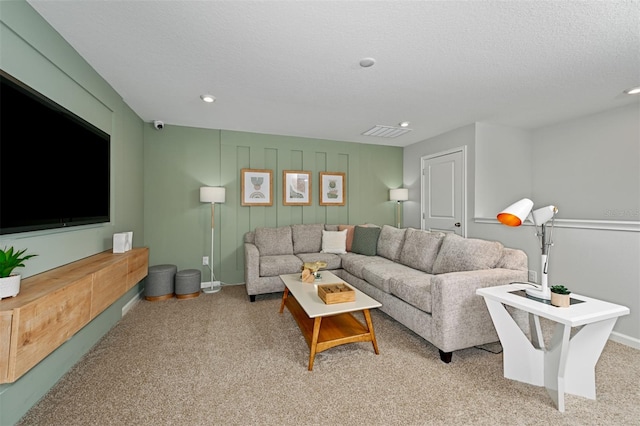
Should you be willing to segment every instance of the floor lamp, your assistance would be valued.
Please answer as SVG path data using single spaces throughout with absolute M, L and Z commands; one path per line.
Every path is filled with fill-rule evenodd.
M 396 214 L 397 228 L 401 228 L 401 214 L 400 209 L 401 203 L 408 200 L 408 189 L 404 188 L 399 188 L 397 189 L 391 189 L 389 193 L 389 199 L 392 201 L 396 201 L 397 204 L 396 209 Z
M 216 203 L 225 203 L 225 196 L 226 192 L 224 187 L 200 187 L 200 201 L 203 202 L 211 203 L 211 257 L 208 265 L 211 273 L 210 287 L 202 289 L 204 293 L 215 293 L 221 290 L 221 282 L 215 280 L 215 277 L 213 267 L 213 257 L 214 237 L 215 221 L 214 208 Z
M 519 226 L 527 219 L 533 223 L 536 228 L 536 235 L 540 238 L 541 253 L 541 288 L 537 289 L 527 289 L 526 292 L 528 296 L 544 300 L 550 300 L 550 291 L 548 285 L 548 265 L 550 248 L 553 244 L 552 240 L 553 220 L 558 211 L 557 207 L 552 205 L 533 210 L 534 203 L 530 199 L 524 198 L 508 207 L 497 215 L 498 221 L 506 225 L 515 227 Z M 547 233 L 546 225 L 551 219 L 551 232 Z

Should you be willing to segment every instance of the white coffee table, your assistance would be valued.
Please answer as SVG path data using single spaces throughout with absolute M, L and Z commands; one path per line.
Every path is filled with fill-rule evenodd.
M 627 307 L 571 293 L 572 305 L 564 309 L 522 296 L 523 289 L 530 288 L 527 284 L 512 284 L 478 289 L 476 293 L 484 298 L 503 348 L 503 359 L 504 377 L 522 382 L 545 387 L 560 411 L 564 411 L 564 394 L 568 393 L 592 399 L 596 399 L 595 382 L 595 366 L 618 317 L 630 313 Z M 506 305 L 529 312 L 531 339 L 526 336 L 506 309 Z M 557 322 L 549 348 L 545 348 L 539 318 L 542 317 Z M 571 329 L 579 326 L 583 327 L 572 336 Z
M 320 271 L 322 279 L 312 284 L 302 282 L 299 274 L 280 275 L 285 287 L 279 312 L 282 314 L 286 306 L 296 321 L 310 348 L 308 370 L 312 372 L 315 354 L 336 346 L 356 342 L 372 342 L 375 353 L 379 354 L 377 343 L 370 315 L 369 309 L 381 307 L 380 303 L 358 290 L 328 271 Z M 344 283 L 355 291 L 355 301 L 330 304 L 325 304 L 317 294 L 317 284 Z M 356 312 L 362 312 L 365 320 L 364 325 L 352 315 Z

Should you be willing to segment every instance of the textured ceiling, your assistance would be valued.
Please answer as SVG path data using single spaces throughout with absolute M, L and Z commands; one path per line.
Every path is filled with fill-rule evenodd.
M 167 126 L 178 125 L 402 146 L 421 141 L 452 129 L 478 121 L 525 128 L 533 128 L 639 101 L 622 91 L 640 84 L 640 1 L 196 1 L 79 1 L 27 0 L 123 98 L 144 121 L 163 120 Z M 360 135 L 375 125 L 394 126 L 409 120 L 412 131 L 393 139 Z M 358 66 L 363 57 L 374 57 L 377 63 L 368 69 Z M 203 93 L 213 94 L 218 101 L 207 105 L 198 98 Z

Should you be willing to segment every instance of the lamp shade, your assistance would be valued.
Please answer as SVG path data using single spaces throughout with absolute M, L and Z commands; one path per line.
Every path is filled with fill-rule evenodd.
M 399 188 L 397 189 L 390 189 L 389 194 L 389 199 L 392 201 L 407 201 L 408 199 L 408 189 L 404 188 Z
M 506 225 L 511 226 L 520 226 L 530 213 L 534 203 L 529 199 L 525 198 L 513 204 L 508 207 L 497 215 L 498 221 Z
M 531 213 L 533 220 L 534 224 L 537 226 L 544 224 L 553 218 L 558 211 L 557 207 L 551 205 L 548 206 L 544 207 L 535 210 Z
M 224 203 L 225 199 L 226 191 L 224 187 L 200 187 L 200 202 L 217 203 Z

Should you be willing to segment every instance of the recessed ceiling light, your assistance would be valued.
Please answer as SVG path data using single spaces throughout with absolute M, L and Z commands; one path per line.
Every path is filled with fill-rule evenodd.
M 399 126 L 404 127 L 408 127 L 410 123 L 407 121 L 402 121 L 404 122 L 400 122 L 399 125 Z
M 212 95 L 206 94 L 202 95 L 200 97 L 204 102 L 211 103 L 215 102 L 216 98 Z
M 359 63 L 361 67 L 366 68 L 373 66 L 375 63 L 375 59 L 373 58 L 367 57 L 369 58 L 365 58 L 361 59 Z
M 639 94 L 640 94 L 640 86 L 636 87 L 627 90 L 624 92 L 630 95 Z

